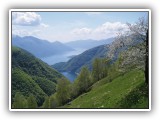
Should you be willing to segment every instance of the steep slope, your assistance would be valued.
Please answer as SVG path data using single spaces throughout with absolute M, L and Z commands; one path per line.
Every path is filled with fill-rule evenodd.
M 99 45 L 111 44 L 109 43 L 113 42 L 114 38 L 107 38 L 109 39 L 101 40 L 82 40 L 72 41 L 64 44 L 72 48 L 77 49 L 90 49 L 94 47 L 101 46 Z
M 43 77 L 44 77 L 53 82 L 56 82 L 58 78 L 62 77 L 62 75 L 58 72 L 39 59 L 33 56 L 33 55 L 26 51 L 16 47 L 12 47 L 12 68 L 19 68 L 23 71 L 32 76 Z
M 103 45 L 96 47 L 88 50 L 79 55 L 76 56 L 71 59 L 67 62 L 64 62 L 58 63 L 54 65 L 51 66 L 59 71 L 63 71 L 74 72 L 72 73 L 76 72 L 79 72 L 82 66 L 85 65 L 89 67 L 89 69 L 91 69 L 92 63 L 95 58 L 101 58 L 105 57 L 106 53 L 108 49 L 107 50 L 107 45 Z
M 14 47 L 12 47 L 12 101 L 13 103 L 13 98 L 16 92 L 22 92 L 24 96 L 28 96 L 30 94 L 34 94 L 35 98 L 36 97 L 38 104 L 38 105 L 42 105 L 43 102 L 45 98 L 45 96 L 53 94 L 56 90 L 56 84 L 58 79 L 63 77 L 62 75 L 52 68 L 45 63 L 38 59 L 28 52 L 20 48 Z
M 111 82 L 107 82 L 108 81 L 109 81 L 107 77 L 96 83 L 94 83 L 98 85 L 94 85 L 97 87 L 93 87 L 90 92 L 83 94 L 74 100 L 69 104 L 62 107 L 67 108 L 124 108 L 148 108 L 148 89 L 144 82 L 144 73 L 141 71 L 136 69 L 129 72 L 116 78 Z M 124 101 L 127 101 L 127 106 L 126 104 Z M 103 82 L 104 83 L 102 85 L 101 82 Z M 106 82 L 105 84 L 104 81 L 106 81 Z
M 68 51 L 72 51 L 75 50 L 57 41 L 52 43 L 45 40 L 42 40 L 35 37 L 29 36 L 22 37 L 16 36 L 12 36 L 12 45 L 15 46 L 19 47 L 28 51 L 37 57 L 42 58 L 40 57 L 45 57 L 52 56 L 52 55 L 64 53 Z
M 33 94 L 37 101 L 38 105 L 41 105 L 44 101 L 46 96 L 47 96 L 46 94 L 39 86 L 32 78 L 31 76 L 25 73 L 25 72 L 18 68 L 14 68 L 13 70 L 12 68 L 12 80 L 11 84 L 12 82 L 11 88 L 12 102 L 13 104 L 15 94 L 17 93 L 15 92 L 20 92 L 25 96 L 30 96 L 28 95 Z

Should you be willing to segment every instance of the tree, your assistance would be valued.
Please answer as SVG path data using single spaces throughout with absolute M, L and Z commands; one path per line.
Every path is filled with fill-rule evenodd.
M 107 69 L 109 68 L 107 68 L 109 65 L 110 60 L 108 59 L 96 58 L 93 62 L 93 66 L 92 64 L 93 67 L 92 74 L 94 81 L 95 82 L 107 76 L 108 72 Z
M 63 105 L 69 101 L 70 97 L 70 81 L 66 80 L 68 79 L 62 78 L 58 80 L 57 88 L 57 92 L 56 97 L 59 103 L 59 106 Z
M 30 109 L 34 108 L 37 108 L 38 104 L 37 106 L 36 98 L 32 95 L 34 94 L 30 94 L 27 100 L 28 104 L 28 108 L 32 108 Z
M 56 108 L 58 105 L 58 101 L 56 97 L 56 93 L 51 96 L 50 97 L 50 108 Z
M 100 80 L 101 76 L 101 66 L 100 59 L 96 58 L 93 62 L 93 63 L 92 67 L 93 65 L 92 74 L 94 81 L 96 81 Z
M 116 55 L 120 53 L 117 52 L 120 51 L 123 53 L 119 56 L 121 60 L 120 68 L 125 68 L 128 66 L 135 66 L 143 70 L 144 70 L 145 76 L 145 81 L 148 85 L 149 76 L 148 68 L 148 61 L 149 57 L 148 52 L 148 40 L 149 42 L 148 33 L 148 19 L 146 19 L 143 17 L 144 18 L 139 18 L 138 22 L 137 22 L 134 24 L 127 23 L 128 29 L 128 31 L 124 34 L 118 34 L 115 40 L 112 44 L 109 49 L 110 49 L 108 53 L 108 57 L 112 59 L 112 60 L 115 59 Z M 123 50 L 125 49 L 126 51 Z M 129 50 L 126 50 L 127 49 Z
M 25 108 L 29 107 L 28 106 L 27 101 L 23 95 L 19 92 L 16 92 L 14 99 L 14 101 L 12 105 L 12 108 L 20 109 Z
M 44 104 L 43 102 L 42 108 L 50 108 L 50 100 L 48 96 L 45 98 Z
M 149 47 L 148 44 L 149 40 L 148 33 L 149 35 L 148 31 L 149 27 L 147 26 L 149 26 L 148 19 L 146 19 L 143 17 L 144 18 L 139 18 L 139 21 L 134 25 L 128 23 L 129 28 L 131 33 L 137 36 L 140 36 L 141 40 L 145 41 L 146 45 L 145 43 L 145 54 L 144 52 L 145 60 L 145 66 L 144 70 L 145 76 L 145 81 L 148 85 L 149 77 L 149 68 L 148 70 L 149 61 L 148 63 L 149 58 L 148 51 Z
M 79 94 L 80 94 L 87 91 L 88 88 L 91 84 L 90 73 L 87 67 L 85 66 L 83 66 L 79 75 L 77 79 L 78 79 L 78 84 L 77 84 L 79 88 L 78 91 L 79 89 Z

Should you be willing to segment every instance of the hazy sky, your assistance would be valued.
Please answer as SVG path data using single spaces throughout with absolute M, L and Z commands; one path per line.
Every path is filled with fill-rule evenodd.
M 12 12 L 12 34 L 15 34 L 21 36 L 33 36 L 50 41 L 55 41 L 66 42 L 76 40 L 94 39 L 97 40 L 109 38 L 115 36 L 117 32 L 125 32 L 127 29 L 126 21 L 127 22 L 134 24 L 140 17 L 147 17 L 148 13 L 146 12 Z

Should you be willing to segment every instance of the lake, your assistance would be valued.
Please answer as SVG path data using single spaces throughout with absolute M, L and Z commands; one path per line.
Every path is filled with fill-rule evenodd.
M 72 58 L 74 56 L 80 54 L 86 50 L 84 49 L 76 49 L 75 51 L 71 51 L 64 54 L 56 55 L 55 55 L 48 57 L 40 58 L 41 60 L 50 65 L 54 65 L 56 63 L 62 62 L 66 62 Z M 77 76 L 75 73 L 70 73 L 66 71 L 65 72 L 61 72 L 61 74 L 62 74 L 72 82 L 74 81 Z
M 74 81 L 77 76 L 75 73 L 63 72 L 60 73 L 62 74 L 72 82 Z
M 64 53 L 65 54 L 59 54 L 47 57 L 41 58 L 40 59 L 50 65 L 54 65 L 56 63 L 63 62 L 67 62 L 70 58 L 71 60 L 72 56 L 74 56 L 80 54 L 86 50 L 84 49 L 76 49 L 76 50 Z

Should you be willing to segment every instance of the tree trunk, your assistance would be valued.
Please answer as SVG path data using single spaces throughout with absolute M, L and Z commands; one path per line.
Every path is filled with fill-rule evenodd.
M 149 54 L 148 50 L 149 48 L 148 44 L 149 40 L 148 35 L 148 31 L 147 29 L 146 38 L 146 55 L 145 60 L 146 58 L 145 62 L 146 60 L 145 65 L 145 81 L 148 85 L 149 81 Z

